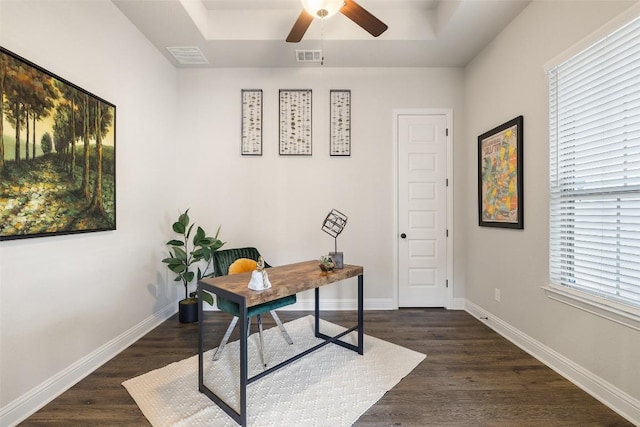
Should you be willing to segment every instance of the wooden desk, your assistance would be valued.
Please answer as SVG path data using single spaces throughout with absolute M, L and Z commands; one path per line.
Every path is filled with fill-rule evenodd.
M 320 270 L 318 261 L 307 261 L 298 263 L 269 268 L 267 271 L 272 287 L 261 292 L 248 289 L 251 272 L 204 279 L 198 283 L 199 311 L 199 390 L 206 395 L 219 406 L 239 424 L 243 426 L 247 425 L 247 385 L 328 344 L 333 343 L 357 352 L 363 355 L 363 266 L 347 265 L 331 273 L 325 273 Z M 247 311 L 249 307 L 315 288 L 315 336 L 325 341 L 250 378 L 248 376 L 247 335 Z M 207 291 L 239 304 L 240 352 L 240 407 L 238 412 L 221 399 L 204 384 L 203 360 L 204 346 L 204 320 L 202 292 Z M 358 320 L 357 325 L 333 337 L 321 333 L 319 329 L 319 287 L 356 276 L 358 277 Z M 344 342 L 339 339 L 357 329 L 357 345 Z

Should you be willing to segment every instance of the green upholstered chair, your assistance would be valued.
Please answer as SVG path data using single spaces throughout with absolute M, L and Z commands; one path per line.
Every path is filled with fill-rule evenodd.
M 256 317 L 258 322 L 260 341 L 260 354 L 263 365 L 266 366 L 264 360 L 262 330 L 262 314 L 269 312 L 278 326 L 288 344 L 294 344 L 278 316 L 275 310 L 295 303 L 297 299 L 295 294 L 272 301 L 254 306 L 248 308 L 248 324 L 247 333 L 250 333 L 251 321 L 252 317 Z M 219 250 L 213 253 L 213 263 L 215 276 L 223 276 L 229 274 L 229 267 L 237 260 L 244 258 L 257 261 L 260 256 L 259 251 L 253 247 L 246 247 L 242 248 Z M 239 319 L 239 308 L 238 304 L 224 298 L 217 297 L 217 306 L 220 310 L 225 312 L 234 316 L 213 358 L 214 361 L 218 359 Z M 272 266 L 265 262 L 265 267 L 267 268 Z

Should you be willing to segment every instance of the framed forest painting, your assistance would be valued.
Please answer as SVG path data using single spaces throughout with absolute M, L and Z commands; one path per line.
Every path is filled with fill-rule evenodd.
M 98 231 L 116 230 L 116 163 L 115 152 L 116 106 L 11 52 L 0 46 L 0 240 L 6 240 Z

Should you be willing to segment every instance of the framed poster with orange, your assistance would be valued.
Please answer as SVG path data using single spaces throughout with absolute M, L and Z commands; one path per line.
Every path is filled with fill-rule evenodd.
M 523 116 L 519 116 L 483 134 L 478 137 L 478 188 L 479 226 L 519 229 L 524 229 L 523 209 Z

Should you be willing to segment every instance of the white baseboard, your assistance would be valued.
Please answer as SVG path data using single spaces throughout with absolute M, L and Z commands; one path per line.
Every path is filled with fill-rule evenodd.
M 495 331 L 552 369 L 610 408 L 635 425 L 640 425 L 640 400 L 631 396 L 613 385 L 536 340 L 485 310 L 481 307 L 466 300 L 465 310 L 482 321 Z
M 455 298 L 454 297 L 452 306 L 447 309 L 456 310 L 465 310 L 465 306 L 466 300 L 463 298 Z
M 173 315 L 177 310 L 177 304 L 173 302 L 144 320 L 140 323 L 71 365 L 0 409 L 0 426 L 15 426 L 84 378 Z

